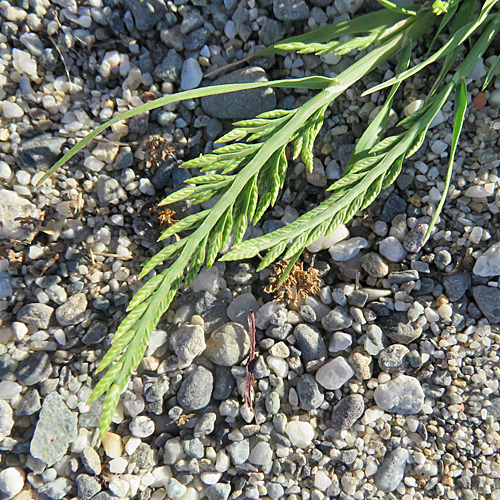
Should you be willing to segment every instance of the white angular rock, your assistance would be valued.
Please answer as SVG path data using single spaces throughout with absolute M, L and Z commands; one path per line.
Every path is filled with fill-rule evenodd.
M 219 272 L 218 267 L 214 266 L 207 270 L 203 268 L 193 281 L 191 285 L 192 290 L 196 293 L 203 290 L 207 291 L 215 296 L 219 290 Z
M 24 115 L 24 111 L 23 110 L 18 104 L 8 101 L 3 101 L 2 104 L 2 110 L 3 116 L 7 119 L 11 119 L 20 118 Z
M 329 351 L 334 353 L 344 350 L 352 344 L 352 336 L 346 333 L 342 332 L 334 332 L 331 339 L 329 346 Z
M 314 437 L 314 429 L 309 422 L 297 421 L 290 421 L 286 426 L 285 431 L 293 446 L 303 449 L 305 449 L 310 446 Z
M 340 242 L 336 244 L 329 248 L 329 252 L 331 256 L 334 261 L 343 262 L 347 261 L 355 257 L 359 253 L 361 249 L 368 247 L 368 242 L 365 238 L 361 237 L 353 237 L 348 240 Z
M 495 194 L 495 183 L 488 183 L 484 185 L 474 185 L 469 187 L 465 192 L 465 196 L 472 198 L 486 198 Z
M 31 232 L 28 225 L 22 225 L 22 219 L 28 217 L 37 217 L 39 212 L 35 205 L 20 196 L 15 192 L 3 188 L 0 192 L 0 237 L 21 240 L 27 239 Z
M 327 236 L 322 236 L 306 247 L 312 254 L 318 252 L 322 250 L 328 249 L 337 243 L 349 237 L 349 232 L 345 225 L 340 225 L 337 229 Z
M 389 260 L 393 262 L 401 262 L 406 257 L 407 253 L 402 244 L 396 237 L 390 236 L 381 241 L 379 245 L 379 253 L 383 256 Z
M 483 253 L 477 260 L 475 265 L 473 269 L 473 273 L 478 276 L 485 277 L 500 276 L 500 242 L 495 244 Z
M 262 466 L 266 465 L 270 463 L 272 459 L 272 449 L 268 442 L 260 441 L 253 448 L 250 453 L 249 462 L 253 464 Z
M 354 371 L 352 368 L 343 357 L 339 356 L 322 366 L 317 372 L 315 377 L 317 382 L 327 390 L 335 390 L 341 387 L 354 376 Z
M 378 386 L 375 391 L 374 396 L 375 402 L 380 409 L 392 413 L 400 413 L 406 415 L 416 414 L 421 410 L 425 396 L 419 381 L 414 377 L 403 375 L 398 376 L 398 377 Z

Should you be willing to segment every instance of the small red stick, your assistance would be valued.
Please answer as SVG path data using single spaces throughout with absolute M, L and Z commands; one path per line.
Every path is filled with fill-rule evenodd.
M 246 368 L 245 391 L 244 399 L 247 406 L 252 410 L 252 385 L 254 378 L 253 372 L 253 368 L 255 363 L 256 347 L 256 337 L 255 314 L 251 309 L 248 319 L 249 328 L 250 344 L 250 350 L 249 359 Z

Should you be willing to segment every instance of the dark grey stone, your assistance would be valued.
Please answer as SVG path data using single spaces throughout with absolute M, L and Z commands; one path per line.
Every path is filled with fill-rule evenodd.
M 235 380 L 231 373 L 231 369 L 229 367 L 217 366 L 215 370 L 215 378 L 213 395 L 214 399 L 221 401 L 226 400 L 230 395 L 235 385 Z
M 185 37 L 184 42 L 184 46 L 185 50 L 192 51 L 200 50 L 206 43 L 208 39 L 209 35 L 209 31 L 204 27 L 195 30 L 190 33 Z
M 349 305 L 360 308 L 364 307 L 366 303 L 368 298 L 368 294 L 366 291 L 360 290 L 355 290 L 348 297 L 347 296 Z
M 54 309 L 46 304 L 32 303 L 24 306 L 18 311 L 16 317 L 17 321 L 30 325 L 32 325 L 42 330 L 44 330 L 48 328 Z
M 174 49 L 170 49 L 160 65 L 157 66 L 155 70 L 155 75 L 162 80 L 168 82 L 174 82 L 179 79 L 182 68 L 183 63 L 182 59 Z
M 228 322 L 229 319 L 227 315 L 227 304 L 221 299 L 206 291 L 199 291 L 195 297 L 195 312 L 201 316 L 204 320 L 204 329 L 205 333 L 211 333 L 218 328 Z
M 425 224 L 418 224 L 413 228 L 412 228 L 404 238 L 403 245 L 406 250 L 411 253 L 418 253 L 421 249 L 424 243 L 425 236 L 428 230 L 429 225 Z
M 16 370 L 17 381 L 22 385 L 31 386 L 41 382 L 49 377 L 52 372 L 52 368 L 49 357 L 45 352 L 38 351 L 32 354 L 27 358 L 20 362 Z
M 299 314 L 305 322 L 309 323 L 313 323 L 315 322 L 317 318 L 316 313 L 312 307 L 308 305 L 301 305 L 303 306 L 299 306 L 299 311 L 298 309 Z
M 34 414 L 40 410 L 41 406 L 41 402 L 39 392 L 35 389 L 31 389 L 26 392 L 23 397 L 19 405 L 16 410 L 16 416 L 30 416 Z
M 334 407 L 331 414 L 331 427 L 336 431 L 348 430 L 364 413 L 364 401 L 362 396 L 358 394 L 352 394 L 340 400 Z
M 206 488 L 205 493 L 208 499 L 209 500 L 227 500 L 231 492 L 231 485 L 224 483 L 216 483 L 218 484 L 211 485 Z
M 41 170 L 51 167 L 57 160 L 61 153 L 62 148 L 67 139 L 62 137 L 57 137 L 50 134 L 40 134 L 20 143 L 18 151 L 19 158 L 24 166 L 34 168 Z
M 305 20 L 309 18 L 310 12 L 309 8 L 305 0 L 273 0 L 273 11 L 276 18 L 281 21 L 300 21 Z
M 94 477 L 90 476 L 86 474 L 81 474 L 76 477 L 76 481 L 79 500 L 89 500 L 96 494 L 101 490 L 101 486 L 98 480 Z
M 117 179 L 110 177 L 106 175 L 100 175 L 98 180 L 96 189 L 98 199 L 101 204 L 114 204 L 118 203 L 121 198 L 125 197 L 125 192 L 119 183 Z
M 108 333 L 108 327 L 103 323 L 98 321 L 94 321 L 89 327 L 82 339 L 83 344 L 87 345 L 96 344 L 100 342 L 105 338 Z
M 388 279 L 391 284 L 396 284 L 400 285 L 406 283 L 410 281 L 415 281 L 419 279 L 419 275 L 418 271 L 414 270 L 405 270 L 403 271 L 397 271 L 393 272 L 388 275 Z
M 312 361 L 321 361 L 325 359 L 327 355 L 327 350 L 322 336 L 320 332 L 316 327 L 303 324 L 298 324 L 295 328 L 293 334 L 296 340 L 296 346 L 301 352 L 301 356 L 303 364 L 306 365 Z
M 151 30 L 163 17 L 166 14 L 167 10 L 164 0 L 125 0 L 124 6 L 132 12 L 134 19 L 135 28 L 140 31 L 144 31 Z
M 261 113 L 274 109 L 276 105 L 276 97 L 273 89 L 266 87 L 261 88 L 245 90 L 228 94 L 205 97 L 201 100 L 203 110 L 208 115 L 215 118 L 230 119 L 245 119 L 252 118 Z M 244 83 L 263 82 L 268 81 L 267 75 L 262 68 L 253 66 L 235 71 L 214 81 L 212 85 L 217 85 L 235 83 Z
M 187 411 L 195 411 L 205 407 L 209 404 L 213 389 L 213 377 L 212 373 L 202 366 L 198 366 L 184 379 L 177 394 L 177 399 L 180 406 Z
M 206 412 L 199 418 L 195 425 L 193 433 L 194 437 L 200 437 L 210 435 L 214 431 L 217 414 L 213 412 Z
M 259 33 L 263 43 L 267 46 L 271 45 L 277 42 L 283 38 L 286 32 L 285 28 L 283 24 L 275 20 L 267 18 Z
M 500 289 L 482 285 L 473 288 L 473 295 L 477 305 L 484 315 L 491 323 L 495 324 L 500 323 Z
M 387 199 L 379 219 L 388 223 L 392 222 L 392 221 L 396 215 L 405 213 L 407 205 L 406 201 L 404 199 L 393 193 Z
M 446 291 L 446 295 L 449 300 L 453 302 L 460 300 L 471 286 L 471 276 L 469 272 L 463 271 L 458 271 L 448 275 L 443 275 L 443 284 Z
M 301 409 L 308 411 L 319 408 L 324 401 L 324 397 L 314 377 L 309 374 L 300 375 L 297 385 L 297 392 L 299 399 L 299 404 Z
M 49 466 L 59 462 L 64 456 L 70 443 L 74 441 L 77 435 L 77 414 L 69 410 L 59 394 L 52 392 L 45 398 L 30 446 L 30 451 L 32 456 L 39 459 Z
M 398 343 L 405 344 L 405 345 L 409 344 L 420 336 L 421 334 L 417 333 L 409 321 L 404 313 L 394 312 L 389 317 L 380 317 L 378 320 L 378 324 L 386 336 Z

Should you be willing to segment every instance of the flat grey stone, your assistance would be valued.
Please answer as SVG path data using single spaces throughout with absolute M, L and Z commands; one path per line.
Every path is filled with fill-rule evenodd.
M 17 381 L 22 385 L 31 386 L 46 380 L 52 372 L 52 367 L 48 355 L 44 352 L 39 351 L 32 354 L 18 365 L 16 372 Z
M 405 449 L 401 448 L 397 448 L 385 456 L 383 461 L 375 474 L 374 479 L 376 486 L 382 491 L 386 493 L 394 491 L 399 485 L 403 479 L 406 463 L 409 457 L 409 452 Z
M 245 119 L 252 118 L 261 113 L 274 109 L 276 105 L 276 97 L 273 89 L 269 87 L 263 87 L 263 88 L 244 90 L 227 94 L 204 97 L 201 101 L 202 107 L 205 113 L 211 117 L 225 119 Z M 263 82 L 268 81 L 267 75 L 263 69 L 259 67 L 250 67 L 235 71 L 214 81 L 213 85 L 229 84 L 234 83 L 246 83 Z
M 88 304 L 86 295 L 83 293 L 77 293 L 69 298 L 67 301 L 56 309 L 56 319 L 61 326 L 75 325 L 81 323 L 85 318 L 85 313 Z
M 46 304 L 36 303 L 24 305 L 18 312 L 16 316 L 17 321 L 30 325 L 32 325 L 42 330 L 44 330 L 48 328 L 54 309 Z
M 198 366 L 185 378 L 181 385 L 177 394 L 177 399 L 180 406 L 187 411 L 195 411 L 205 407 L 209 404 L 213 389 L 213 377 L 212 373 L 202 366 Z
M 61 152 L 62 147 L 65 143 L 67 139 L 63 137 L 57 137 L 50 134 L 41 134 L 20 142 L 18 152 L 19 158 L 24 166 L 35 168 L 39 170 L 50 168 L 57 160 Z
M 30 446 L 30 451 L 32 456 L 42 461 L 49 466 L 59 462 L 64 456 L 70 443 L 74 441 L 77 435 L 77 414 L 69 410 L 59 394 L 52 392 L 45 398 Z
M 364 413 L 364 401 L 362 396 L 358 394 L 352 394 L 340 400 L 334 407 L 331 414 L 331 427 L 336 431 L 348 430 Z

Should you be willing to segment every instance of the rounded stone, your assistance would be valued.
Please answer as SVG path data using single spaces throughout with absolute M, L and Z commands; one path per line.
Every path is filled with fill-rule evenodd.
M 214 331 L 206 342 L 205 356 L 219 366 L 233 366 L 241 362 L 249 352 L 250 346 L 250 339 L 248 333 L 244 327 L 237 323 L 231 322 L 226 324 Z

